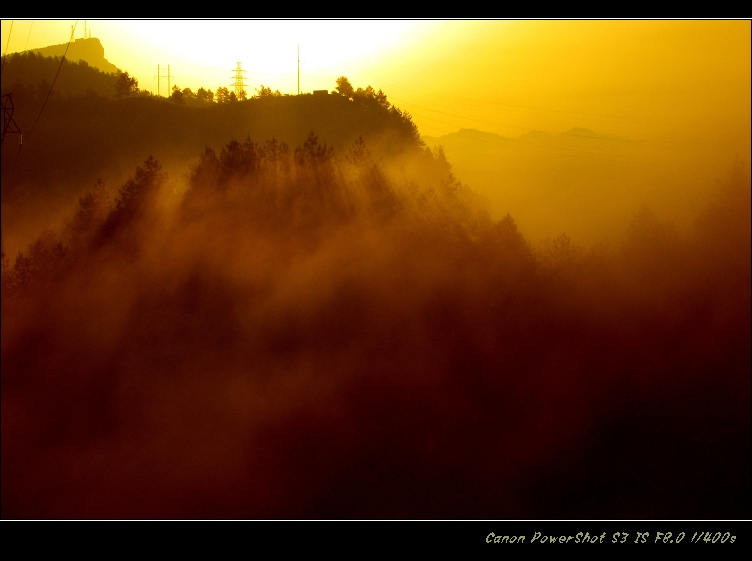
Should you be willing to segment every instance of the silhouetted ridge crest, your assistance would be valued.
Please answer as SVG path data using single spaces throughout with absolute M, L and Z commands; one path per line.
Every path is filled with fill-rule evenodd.
M 374 153 L 390 156 L 423 150 L 424 146 L 409 115 L 389 104 L 366 95 L 361 101 L 353 101 L 338 95 L 264 96 L 243 101 L 216 103 L 198 100 L 181 104 L 137 90 L 136 80 L 126 74 L 110 75 L 66 61 L 39 124 L 40 132 L 34 141 L 24 145 L 22 157 L 15 161 L 9 150 L 3 150 L 3 200 L 13 196 L 20 183 L 46 184 L 48 189 L 74 189 L 73 185 L 90 185 L 116 171 L 123 174 L 142 162 L 145 154 L 156 154 L 162 161 L 189 160 L 209 145 L 218 155 L 229 138 L 248 139 L 260 147 L 270 138 L 291 147 L 302 146 L 312 130 L 337 154 L 344 154 L 358 138 L 364 138 Z M 22 130 L 28 130 L 39 114 L 39 108 L 50 90 L 50 83 L 42 81 L 55 73 L 54 60 L 30 55 L 12 55 L 3 76 L 3 88 L 13 88 L 15 110 L 14 119 Z M 16 70 L 25 76 L 23 83 L 13 81 Z M 83 192 L 73 192 L 69 198 L 72 203 Z M 61 185 L 61 169 L 65 169 L 65 186 Z M 9 182 L 7 173 L 10 169 L 15 170 Z M 40 71 L 31 71 L 36 64 Z
M 34 53 L 46 57 L 62 57 L 67 47 L 67 53 L 66 58 L 73 62 L 83 62 L 105 73 L 116 73 L 120 70 L 105 58 L 105 51 L 103 46 L 98 38 L 79 38 L 71 42 L 69 48 L 67 43 L 60 44 L 26 51 L 26 53 Z

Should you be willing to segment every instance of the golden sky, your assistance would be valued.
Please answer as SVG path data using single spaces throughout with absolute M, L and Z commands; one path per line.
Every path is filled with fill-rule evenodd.
M 604 133 L 637 138 L 722 143 L 748 150 L 750 133 L 750 21 L 732 21 L 328 21 L 175 21 L 79 20 L 75 36 L 83 37 L 85 27 L 104 44 L 106 59 L 137 78 L 141 87 L 156 92 L 157 65 L 170 65 L 173 83 L 190 88 L 230 86 L 235 63 L 242 62 L 251 94 L 260 83 L 287 94 L 297 92 L 297 48 L 300 44 L 301 90 L 334 89 L 337 76 L 347 75 L 355 86 L 382 88 L 393 103 L 411 113 L 423 134 L 437 136 L 467 127 L 515 137 L 536 129 L 556 134 L 578 126 Z M 12 52 L 66 42 L 76 20 L 43 21 L 15 20 L 9 42 L 10 20 L 2 20 L 2 50 Z

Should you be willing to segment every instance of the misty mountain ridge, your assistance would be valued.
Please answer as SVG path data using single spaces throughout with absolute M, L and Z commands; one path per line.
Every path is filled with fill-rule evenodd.
M 493 143 L 502 143 L 512 141 L 549 141 L 562 137 L 577 137 L 597 139 L 628 140 L 627 138 L 609 134 L 602 134 L 583 127 L 575 127 L 557 135 L 538 130 L 533 130 L 516 137 L 508 137 L 493 133 L 477 129 L 463 128 L 455 132 L 439 136 L 423 135 L 422 137 L 425 142 L 432 145 L 463 140 L 475 141 Z
M 492 215 L 498 220 L 509 213 L 518 221 L 521 231 L 535 239 L 553 238 L 565 232 L 581 242 L 596 242 L 610 237 L 626 225 L 631 215 L 645 205 L 670 220 L 679 228 L 689 227 L 690 218 L 705 201 L 706 187 L 725 175 L 733 160 L 733 154 L 719 153 L 711 165 L 697 165 L 708 158 L 707 148 L 699 144 L 690 146 L 671 142 L 643 141 L 598 132 L 582 127 L 575 127 L 557 135 L 535 130 L 512 138 L 473 129 L 464 129 L 438 137 L 422 136 L 423 141 L 431 148 L 442 146 L 458 177 L 489 200 Z
M 598 138 L 618 140 L 630 140 L 620 136 L 608 134 L 603 134 L 597 133 L 589 129 L 581 127 L 576 127 L 560 134 L 567 136 L 576 136 Z

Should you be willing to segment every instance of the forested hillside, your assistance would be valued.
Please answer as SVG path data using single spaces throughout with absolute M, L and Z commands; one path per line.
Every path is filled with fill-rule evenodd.
M 136 165 L 152 154 L 166 168 L 178 174 L 196 154 L 208 147 L 218 151 L 229 139 L 250 140 L 260 144 L 272 138 L 293 146 L 304 142 L 312 131 L 337 152 L 343 151 L 361 136 L 375 152 L 393 155 L 422 146 L 411 118 L 370 88 L 359 88 L 361 94 L 352 99 L 340 95 L 258 96 L 247 100 L 221 103 L 186 101 L 185 95 L 162 98 L 128 90 L 118 97 L 117 85 L 123 76 L 105 74 L 80 64 L 64 64 L 51 96 L 44 104 L 52 84 L 39 78 L 53 79 L 61 61 L 32 55 L 9 56 L 3 74 L 3 92 L 12 91 L 15 110 L 13 117 L 24 136 L 23 145 L 18 145 L 18 135 L 9 135 L 4 143 L 2 153 L 2 194 L 5 243 L 15 251 L 25 245 L 41 224 L 60 223 L 60 209 L 71 209 L 79 197 L 100 179 L 112 196 Z
M 618 250 L 583 251 L 562 235 L 545 251 L 534 250 L 509 216 L 495 222 L 453 175 L 441 151 L 415 150 L 410 168 L 377 160 L 359 139 L 341 157 L 313 134 L 295 148 L 272 139 L 264 143 L 231 141 L 192 160 L 185 193 L 176 200 L 168 176 L 153 157 L 146 160 L 112 198 L 100 185 L 82 197 L 61 231 L 46 233 L 14 260 L 4 260 L 2 284 L 3 518 L 37 518 L 730 518 L 746 516 L 750 502 L 749 462 L 750 278 L 749 175 L 741 165 L 717 191 L 715 200 L 698 216 L 692 237 L 680 238 L 648 211 L 635 216 Z
M 54 80 L 55 82 L 54 97 L 62 97 L 92 95 L 114 97 L 117 72 L 105 73 L 83 61 L 75 61 L 68 57 L 62 61 L 62 53 L 58 56 L 46 56 L 33 52 L 10 54 L 3 57 L 2 84 L 2 94 L 12 92 L 15 99 L 21 100 L 22 106 L 26 104 L 26 98 L 32 104 L 47 96 Z

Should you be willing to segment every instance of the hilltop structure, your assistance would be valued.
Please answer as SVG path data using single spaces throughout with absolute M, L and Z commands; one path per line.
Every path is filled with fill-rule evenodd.
M 98 38 L 79 38 L 71 43 L 66 56 L 67 60 L 74 62 L 83 61 L 105 73 L 115 73 L 120 70 L 106 59 L 104 55 L 104 48 Z M 53 45 L 38 49 L 33 49 L 30 51 L 46 57 L 62 57 L 66 51 L 67 43 Z

